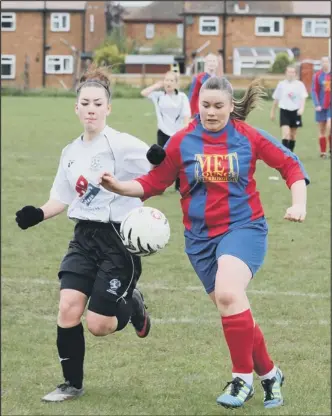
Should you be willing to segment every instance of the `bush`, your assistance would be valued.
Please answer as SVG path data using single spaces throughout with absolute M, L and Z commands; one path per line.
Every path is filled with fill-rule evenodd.
M 167 36 L 169 37 L 161 38 L 157 38 L 153 44 L 151 50 L 151 54 L 160 54 L 164 55 L 167 54 L 171 54 L 175 52 L 179 49 L 181 48 L 181 39 L 180 39 L 175 36 Z
M 288 54 L 283 52 L 276 55 L 276 58 L 272 66 L 269 71 L 271 73 L 277 74 L 281 74 L 285 73 L 287 66 L 294 64 L 294 59 L 289 59 L 289 58 Z
M 94 56 L 94 62 L 99 66 L 111 66 L 113 73 L 119 73 L 124 72 L 124 67 L 125 55 L 120 53 L 117 45 L 104 44 L 104 45 L 97 49 L 96 50 Z

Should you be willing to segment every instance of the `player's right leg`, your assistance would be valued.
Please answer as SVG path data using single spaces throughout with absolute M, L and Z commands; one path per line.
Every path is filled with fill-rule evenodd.
M 83 367 L 85 352 L 85 343 L 83 327 L 81 322 L 81 318 L 84 312 L 87 301 L 91 294 L 94 282 L 94 277 L 96 273 L 96 263 L 88 256 L 86 252 L 89 236 L 86 236 L 78 223 L 75 228 L 74 240 L 70 242 L 68 251 L 62 261 L 59 272 L 60 286 L 60 295 L 59 310 L 57 324 L 57 344 L 58 354 L 63 374 L 64 382 L 58 385 L 56 389 L 43 397 L 41 401 L 50 402 L 59 402 L 79 397 L 84 393 L 83 386 Z

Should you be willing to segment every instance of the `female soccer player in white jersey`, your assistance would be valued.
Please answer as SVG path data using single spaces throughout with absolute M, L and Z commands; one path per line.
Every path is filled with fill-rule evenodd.
M 282 136 L 282 144 L 293 152 L 295 147 L 297 129 L 302 127 L 302 117 L 305 106 L 305 101 L 308 96 L 306 88 L 303 82 L 296 79 L 296 70 L 294 66 L 290 65 L 286 69 L 285 80 L 279 82 L 273 94 L 273 102 L 270 117 L 273 122 L 275 118 L 275 110 L 278 105 L 280 109 L 280 124 Z
M 119 132 L 106 125 L 106 119 L 110 112 L 110 82 L 107 72 L 100 68 L 92 68 L 82 76 L 77 91 L 76 113 L 84 127 L 84 133 L 63 149 L 57 173 L 50 194 L 50 199 L 40 208 L 29 205 L 24 207 L 16 213 L 16 220 L 20 228 L 24 230 L 61 213 L 69 206 L 67 216 L 76 222 L 74 235 L 59 269 L 60 289 L 59 312 L 57 322 L 57 349 L 65 381 L 41 400 L 49 402 L 57 402 L 78 397 L 83 394 L 83 364 L 85 352 L 85 343 L 81 318 L 89 299 L 86 321 L 89 331 L 96 336 L 104 336 L 122 330 L 130 320 L 138 336 L 142 338 L 148 335 L 150 328 L 150 320 L 145 308 L 142 295 L 135 287 L 141 273 L 141 263 L 139 257 L 131 255 L 125 248 L 119 236 L 120 222 L 129 211 L 142 204 L 140 199 L 124 197 L 111 193 L 98 185 L 98 177 L 104 169 L 110 169 L 119 179 L 130 180 L 149 171 L 150 165 L 146 157 L 148 146 L 138 139 L 128 134 Z
M 185 93 L 178 90 L 178 74 L 169 70 L 165 75 L 164 80 L 156 83 L 146 88 L 141 91 L 141 96 L 151 99 L 154 104 L 157 117 L 158 130 L 157 131 L 157 144 L 163 148 L 170 137 L 183 128 L 188 125 L 191 115 L 189 100 Z M 178 190 L 180 186 L 178 177 L 175 183 L 175 189 Z

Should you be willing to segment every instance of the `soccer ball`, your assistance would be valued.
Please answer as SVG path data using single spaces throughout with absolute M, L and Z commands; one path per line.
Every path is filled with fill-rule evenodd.
M 120 235 L 125 246 L 130 253 L 143 257 L 155 254 L 165 247 L 169 240 L 170 236 L 170 229 L 168 221 L 164 214 L 155 208 L 147 207 L 141 207 L 131 210 L 121 223 L 120 231 Z

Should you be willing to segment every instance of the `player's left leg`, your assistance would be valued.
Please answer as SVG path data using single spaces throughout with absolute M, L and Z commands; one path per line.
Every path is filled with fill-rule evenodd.
M 295 148 L 296 142 L 296 137 L 297 131 L 297 127 L 295 128 L 291 128 L 290 131 L 290 135 L 289 148 L 293 153 Z
M 150 330 L 151 324 L 141 292 L 136 289 L 136 285 L 141 275 L 142 270 L 140 258 L 129 253 L 123 244 L 118 233 L 120 228 L 118 224 L 113 224 L 113 228 L 105 227 L 105 229 L 99 230 L 95 237 L 99 244 L 101 255 L 98 272 L 89 304 L 88 309 L 98 315 L 102 315 L 102 317 L 90 314 L 90 326 L 88 325 L 89 330 L 96 335 L 106 335 L 113 332 L 122 330 L 130 321 L 133 325 L 137 335 L 141 338 L 146 337 Z M 112 303 L 117 303 L 117 308 L 115 311 Z
M 214 294 L 209 295 L 214 299 L 221 314 L 224 333 L 230 352 L 233 365 L 232 380 L 227 386 L 225 393 L 218 397 L 217 402 L 225 407 L 240 407 L 253 396 L 253 368 L 257 371 L 262 378 L 262 384 L 265 392 L 264 407 L 275 407 L 281 405 L 283 401 L 280 390 L 282 380 L 278 378 L 280 370 L 275 367 L 267 352 L 265 342 L 259 326 L 254 322 L 246 292 L 246 288 L 252 277 L 263 263 L 267 247 L 267 227 L 264 217 L 226 234 L 217 247 L 218 268 Z

